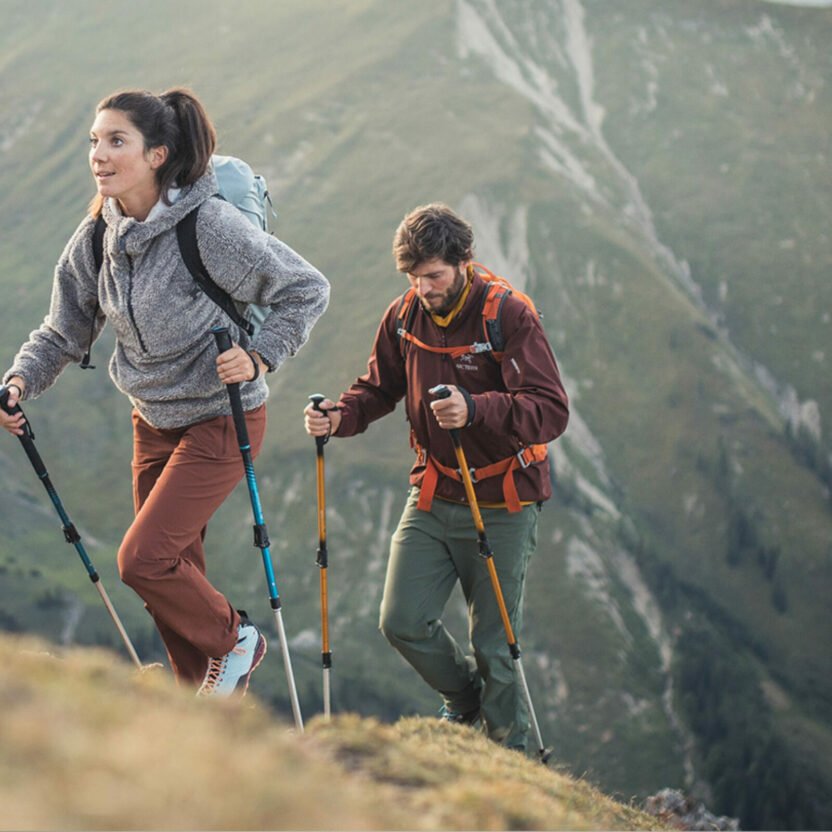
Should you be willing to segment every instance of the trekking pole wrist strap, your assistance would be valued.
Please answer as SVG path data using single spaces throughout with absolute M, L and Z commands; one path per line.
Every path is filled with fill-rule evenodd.
M 343 409 L 341 406 L 336 404 L 334 407 L 326 409 L 322 412 L 327 413 L 329 425 L 329 432 L 328 436 L 337 435 L 337 430 L 333 430 L 332 420 L 328 415 L 331 412 L 337 412 L 342 413 Z M 341 425 L 339 421 L 339 429 Z
M 252 362 L 254 369 L 254 376 L 248 382 L 253 382 L 257 380 L 261 374 L 260 369 L 260 365 L 252 351 L 247 351 L 247 354 Z
M 329 414 L 333 412 L 338 412 L 343 409 L 337 404 L 330 408 L 326 408 L 320 407 L 319 403 L 316 403 L 315 410 L 327 418 L 328 428 L 328 433 L 323 437 L 317 437 L 326 441 L 335 434 L 331 417 Z
M 463 426 L 465 429 L 473 423 L 476 412 L 476 404 L 471 394 L 464 388 L 458 385 L 457 388 L 463 397 L 468 408 L 468 412 L 466 422 Z

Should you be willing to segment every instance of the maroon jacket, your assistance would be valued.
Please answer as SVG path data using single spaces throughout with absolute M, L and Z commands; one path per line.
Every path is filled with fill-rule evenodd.
M 427 391 L 438 384 L 452 384 L 469 391 L 476 407 L 473 422 L 459 433 L 469 468 L 480 468 L 515 455 L 522 446 L 548 443 L 564 432 L 568 419 L 568 400 L 559 375 L 556 361 L 537 315 L 521 300 L 511 294 L 503 304 L 500 319 L 505 345 L 502 361 L 498 363 L 488 353 L 468 354 L 458 358 L 431 352 L 398 338 L 400 297 L 389 306 L 379 327 L 366 372 L 339 399 L 342 417 L 337 436 L 351 436 L 365 431 L 370 423 L 392 411 L 399 400 L 405 398 L 407 416 L 419 445 L 444 466 L 457 468 L 456 457 L 448 431 L 439 427 L 428 404 L 434 399 Z M 467 300 L 447 328 L 439 328 L 417 300 L 409 331 L 418 339 L 433 346 L 455 346 L 483 342 L 481 307 L 487 283 L 475 275 Z M 520 501 L 543 501 L 552 496 L 548 458 L 515 471 L 514 480 Z M 495 476 L 475 483 L 476 498 L 484 502 L 504 502 L 502 476 Z M 466 501 L 462 483 L 440 474 L 435 495 L 458 501 Z M 410 473 L 410 484 L 419 486 L 425 473 L 425 461 L 417 459 Z

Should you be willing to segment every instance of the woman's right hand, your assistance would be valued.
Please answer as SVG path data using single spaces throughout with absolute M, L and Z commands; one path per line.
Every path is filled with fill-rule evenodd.
M 311 401 L 303 411 L 305 431 L 312 436 L 327 436 L 336 432 L 340 424 L 341 418 L 341 413 L 330 399 L 325 399 L 319 403 L 321 408 L 324 412 L 316 408 Z
M 6 430 L 13 435 L 20 436 L 24 433 L 23 426 L 25 419 L 21 411 L 12 415 L 7 413 L 5 409 L 0 408 L 0 425 Z M 16 376 L 9 379 L 6 385 L 9 394 L 7 399 L 6 406 L 11 409 L 17 404 L 22 397 L 25 387 L 25 383 L 22 378 Z

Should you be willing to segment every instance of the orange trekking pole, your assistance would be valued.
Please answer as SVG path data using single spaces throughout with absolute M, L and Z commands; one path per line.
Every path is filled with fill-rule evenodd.
M 326 535 L 324 460 L 323 446 L 328 442 L 329 436 L 316 436 L 317 512 L 319 540 L 316 562 L 319 568 L 320 580 L 322 648 L 323 697 L 324 715 L 328 721 L 331 716 L 331 704 L 330 675 L 332 663 L 332 658 L 329 646 L 327 574 L 328 558 Z M 313 394 L 309 398 L 316 410 L 322 413 L 321 403 L 325 397 L 320 394 Z
M 492 586 L 506 633 L 509 650 L 518 678 L 527 708 L 537 744 L 539 760 L 545 764 L 552 754 L 552 749 L 545 747 L 543 741 L 528 687 L 521 659 L 521 652 L 516 640 L 506 607 L 493 559 L 493 555 L 478 505 L 465 455 L 461 443 L 459 429 L 449 429 L 460 472 L 473 517 L 478 536 L 480 554 L 485 560 Z M 440 399 L 450 397 L 451 391 L 444 385 L 440 385 L 428 390 L 431 394 Z

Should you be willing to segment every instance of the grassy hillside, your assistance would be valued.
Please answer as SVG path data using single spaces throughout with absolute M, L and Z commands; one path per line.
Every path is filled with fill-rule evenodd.
M 38 640 L 0 638 L 0 653 L 5 671 L 0 682 L 0 739 L 2 829 L 550 829 L 656 829 L 656 819 L 612 800 L 589 785 L 498 747 L 470 729 L 412 717 L 393 726 L 349 715 L 310 724 L 302 736 L 275 721 L 252 698 L 242 705 L 199 701 L 176 690 L 162 674 L 151 669 L 141 674 L 103 650 L 77 650 L 55 655 L 55 646 Z
M 380 313 L 403 286 L 390 257 L 391 234 L 404 212 L 420 202 L 443 198 L 474 223 L 480 259 L 534 295 L 567 382 L 573 414 L 566 436 L 552 448 L 556 493 L 541 517 L 540 546 L 530 569 L 523 645 L 533 698 L 559 761 L 625 797 L 683 784 L 747 825 L 818 826 L 831 816 L 832 714 L 827 593 L 832 589 L 830 318 L 832 314 L 829 145 L 832 13 L 747 0 L 661 3 L 558 0 L 537 4 L 434 0 L 406 9 L 376 0 L 263 4 L 149 0 L 105 15 L 91 5 L 6 1 L 0 42 L 0 352 L 5 366 L 48 305 L 52 267 L 92 191 L 84 155 L 94 102 L 117 87 L 193 85 L 217 123 L 222 152 L 243 156 L 266 175 L 278 205 L 277 233 L 328 274 L 333 303 L 306 346 L 271 382 L 269 435 L 257 467 L 305 714 L 321 709 L 313 446 L 297 418 L 311 391 L 335 395 L 362 370 Z M 410 458 L 403 415 L 397 412 L 357 439 L 327 445 L 330 575 L 336 707 L 386 719 L 434 712 L 438 703 L 377 634 L 376 619 L 390 534 L 403 502 Z M 69 369 L 44 397 L 25 406 L 50 473 L 144 659 L 163 658 L 142 603 L 118 583 L 113 556 L 131 517 L 129 407 L 105 377 L 111 342 L 107 332 L 95 348 L 96 372 Z M 65 642 L 119 646 L 116 635 L 16 442 L 1 441 L 0 625 Z M 218 514 L 209 531 L 210 567 L 218 586 L 265 625 L 270 620 L 246 495 L 241 488 Z M 287 706 L 276 663 L 254 680 L 259 697 L 284 713 Z M 464 607 L 456 597 L 445 618 L 464 639 Z M 754 702 L 754 730 L 741 721 L 724 718 Z

